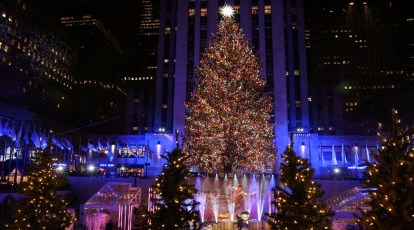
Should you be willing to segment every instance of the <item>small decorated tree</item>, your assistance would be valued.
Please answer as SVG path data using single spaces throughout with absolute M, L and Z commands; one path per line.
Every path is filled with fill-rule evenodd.
M 277 186 L 273 189 L 275 200 L 271 203 L 276 206 L 277 213 L 267 214 L 269 223 L 273 229 L 331 229 L 331 218 L 334 214 L 331 210 L 327 210 L 326 205 L 317 200 L 325 193 L 320 190 L 320 185 L 312 181 L 314 173 L 314 171 L 307 159 L 303 159 L 297 156 L 293 149 L 293 143 L 288 145 L 284 153 L 283 160 L 284 161 L 281 165 L 281 186 Z
M 414 128 L 402 128 L 401 123 L 396 110 L 392 111 L 393 126 L 389 135 L 383 132 L 379 132 L 379 136 L 382 146 L 377 153 L 371 152 L 375 162 L 367 162 L 367 170 L 364 172 L 365 178 L 361 185 L 370 192 L 367 204 L 371 210 L 363 210 L 359 208 L 360 213 L 354 215 L 358 223 L 368 229 L 414 229 L 414 148 L 413 144 L 414 132 Z
M 190 172 L 188 168 L 184 163 L 185 159 L 180 149 L 176 148 L 173 152 L 169 153 L 167 156 L 163 156 L 167 161 L 162 172 L 160 177 L 156 178 L 153 187 L 153 197 L 152 201 L 155 207 L 152 213 L 150 213 L 151 229 L 199 229 L 200 218 L 199 213 L 196 209 L 198 202 L 193 198 L 197 191 L 196 190 L 194 184 L 191 184 L 189 180 Z
M 15 230 L 22 229 L 26 230 L 31 229 L 35 230 L 48 229 L 64 229 L 70 226 L 75 219 L 68 210 L 68 204 L 56 194 L 57 189 L 64 185 L 65 181 L 62 175 L 58 175 L 56 171 L 52 169 L 51 147 L 50 143 L 45 151 L 38 151 L 33 161 L 31 166 L 28 170 L 28 181 L 21 184 L 18 188 L 19 192 L 27 197 L 24 201 L 16 201 L 13 208 L 14 212 L 13 216 L 14 220 L 11 224 L 6 226 L 6 228 Z
M 134 209 L 133 224 L 134 229 L 141 230 L 145 230 L 150 229 L 150 224 L 149 226 L 150 220 L 150 214 L 151 214 L 148 209 L 148 205 L 147 203 L 143 203 L 138 206 L 138 207 Z

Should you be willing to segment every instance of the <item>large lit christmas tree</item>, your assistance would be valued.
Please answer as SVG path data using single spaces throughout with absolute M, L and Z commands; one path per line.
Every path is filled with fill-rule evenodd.
M 7 226 L 8 229 L 19 230 L 17 229 L 26 230 L 31 229 L 36 230 L 47 229 L 64 229 L 70 225 L 74 220 L 74 218 L 68 210 L 68 204 L 61 198 L 57 194 L 57 189 L 66 184 L 64 178 L 55 171 L 52 167 L 51 147 L 50 143 L 45 151 L 38 151 L 28 171 L 28 181 L 21 184 L 18 188 L 19 192 L 27 197 L 24 201 L 17 201 L 14 205 L 14 212 L 13 216 L 14 222 Z
M 240 28 L 232 17 L 224 17 L 218 25 L 218 29 L 209 46 L 206 50 L 200 63 L 200 67 L 196 70 L 195 89 L 186 107 L 190 112 L 186 119 L 185 136 L 186 137 L 184 151 L 189 157 L 189 165 L 194 166 L 200 171 L 215 172 L 230 172 L 235 169 L 240 168 L 258 171 L 271 168 L 275 161 L 275 149 L 273 145 L 274 133 L 270 118 L 272 111 L 272 99 L 264 95 L 263 88 L 266 80 L 260 75 L 261 69 L 258 59 L 254 54 Z
M 359 209 L 362 215 L 354 214 L 358 223 L 369 229 L 414 229 L 414 141 L 414 128 L 402 128 L 401 123 L 396 110 L 392 111 L 393 126 L 389 135 L 383 132 L 379 132 L 379 137 L 382 145 L 378 153 L 371 152 L 375 162 L 367 162 L 368 166 L 367 170 L 364 172 L 365 178 L 361 185 L 370 192 L 368 204 L 371 210 L 365 210 Z
M 268 222 L 273 229 L 331 229 L 331 218 L 334 214 L 331 210 L 327 210 L 326 204 L 317 201 L 325 193 L 320 189 L 321 185 L 313 181 L 314 170 L 307 159 L 299 158 L 293 150 L 293 143 L 286 147 L 283 157 L 283 162 L 281 165 L 281 186 L 277 186 L 273 189 L 275 200 L 271 203 L 276 206 L 276 213 L 268 214 Z
M 152 201 L 155 207 L 153 212 L 148 214 L 151 224 L 150 229 L 199 229 L 200 218 L 199 213 L 196 209 L 198 203 L 194 198 L 195 193 L 197 192 L 194 185 L 189 180 L 190 172 L 188 168 L 184 163 L 185 158 L 180 149 L 176 148 L 173 152 L 169 153 L 168 156 L 163 156 L 167 161 L 161 174 L 161 176 L 156 179 L 153 186 L 153 196 Z

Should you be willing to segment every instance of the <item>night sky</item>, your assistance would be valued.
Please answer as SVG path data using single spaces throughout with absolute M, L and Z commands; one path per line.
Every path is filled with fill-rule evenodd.
M 101 20 L 107 28 L 111 31 L 121 44 L 121 46 L 126 56 L 133 57 L 135 52 L 137 52 L 139 18 L 141 8 L 139 0 L 124 0 L 120 1 L 106 0 L 26 0 L 29 7 L 39 12 L 53 24 L 60 24 L 59 18 L 63 16 L 82 15 L 91 15 Z

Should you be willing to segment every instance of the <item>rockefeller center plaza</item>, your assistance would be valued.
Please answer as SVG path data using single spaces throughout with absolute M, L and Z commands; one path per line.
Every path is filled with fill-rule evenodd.
M 0 0 L 0 229 L 15 230 L 292 230 L 330 229 L 337 230 L 414 230 L 414 7 L 405 0 L 158 0 Z

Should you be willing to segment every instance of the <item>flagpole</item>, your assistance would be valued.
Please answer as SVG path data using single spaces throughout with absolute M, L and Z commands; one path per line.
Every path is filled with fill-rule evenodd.
M 10 144 L 10 148 L 9 159 L 9 172 L 7 176 L 7 181 L 9 181 L 11 172 L 11 166 L 12 158 L 12 154 L 14 147 L 13 149 L 12 144 Z
M 145 178 L 147 178 L 148 166 L 148 159 L 149 155 L 148 157 L 149 153 L 149 150 L 146 149 L 146 155 L 145 170 Z M 149 144 L 147 139 L 147 146 L 145 146 L 149 148 Z

